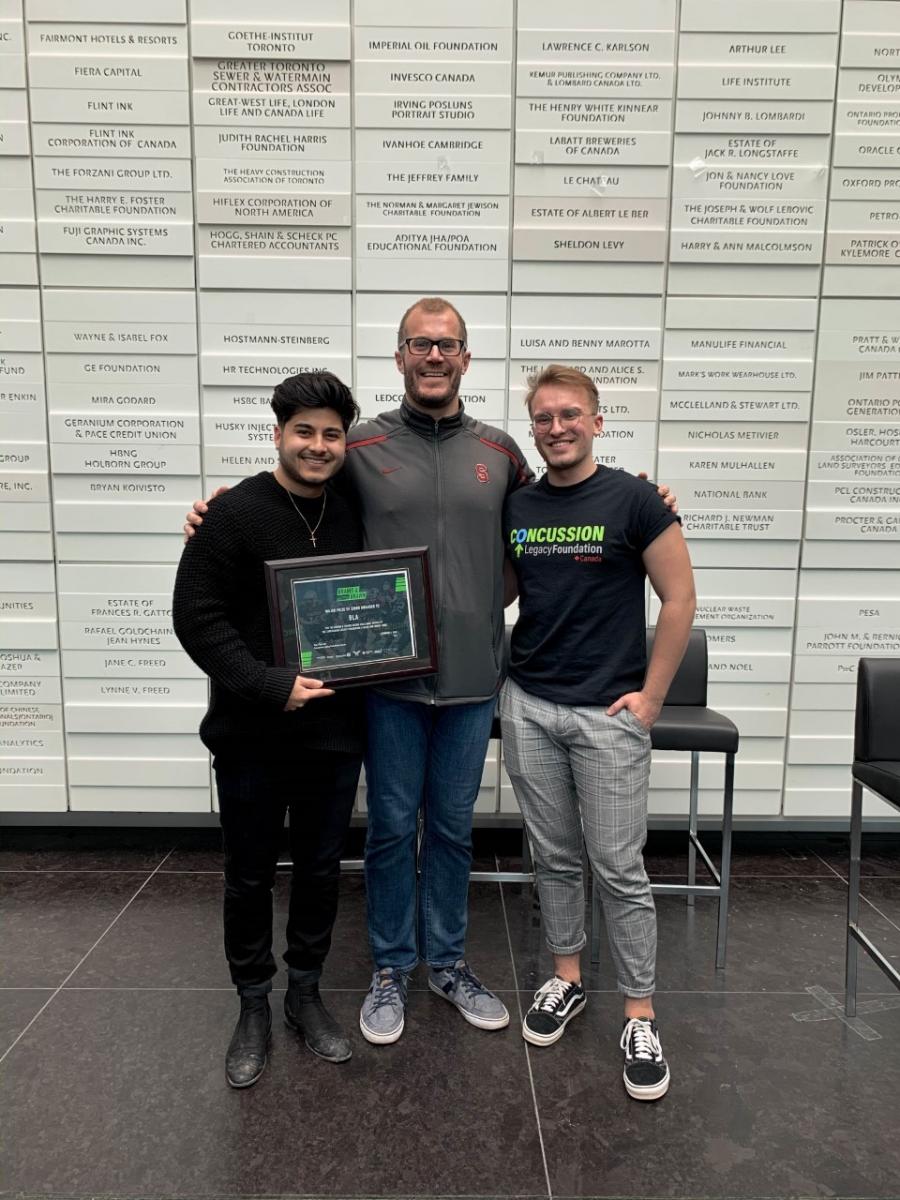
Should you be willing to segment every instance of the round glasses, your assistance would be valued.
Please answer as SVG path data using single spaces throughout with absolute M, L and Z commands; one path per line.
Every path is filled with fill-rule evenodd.
M 538 413 L 532 416 L 531 425 L 537 432 L 546 432 L 550 430 L 554 420 L 558 420 L 562 428 L 569 428 L 577 424 L 581 418 L 590 415 L 579 409 L 569 408 L 554 414 L 544 413 Z

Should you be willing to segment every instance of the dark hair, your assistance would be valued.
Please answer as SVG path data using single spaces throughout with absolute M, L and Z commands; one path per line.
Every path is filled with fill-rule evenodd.
M 339 413 L 345 434 L 360 415 L 360 410 L 348 387 L 333 373 L 327 371 L 318 373 L 304 373 L 287 377 L 275 387 L 271 403 L 278 424 L 283 427 L 301 409 L 330 408 Z

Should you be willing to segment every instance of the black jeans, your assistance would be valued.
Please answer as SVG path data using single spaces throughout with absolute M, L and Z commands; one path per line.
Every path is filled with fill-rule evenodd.
M 304 751 L 292 762 L 256 762 L 217 755 L 214 761 L 225 852 L 224 926 L 225 950 L 233 981 L 239 989 L 267 984 L 277 970 L 272 950 L 272 894 L 286 811 L 290 813 L 290 848 L 293 865 L 285 960 L 289 967 L 305 970 L 320 968 L 328 952 L 337 910 L 340 862 L 360 774 L 361 756 L 339 752 Z

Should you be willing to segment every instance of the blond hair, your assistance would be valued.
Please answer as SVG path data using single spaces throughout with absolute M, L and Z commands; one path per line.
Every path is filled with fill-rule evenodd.
M 524 401 L 530 415 L 533 398 L 542 386 L 552 385 L 586 392 L 591 412 L 596 413 L 599 408 L 599 395 L 597 387 L 589 376 L 578 369 L 558 364 L 551 364 L 527 378 L 528 390 Z

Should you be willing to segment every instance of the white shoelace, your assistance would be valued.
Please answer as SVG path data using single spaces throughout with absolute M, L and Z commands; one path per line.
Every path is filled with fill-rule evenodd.
M 662 1053 L 660 1039 L 653 1031 L 649 1021 L 638 1018 L 633 1018 L 628 1021 L 623 1031 L 620 1042 L 620 1048 L 628 1054 L 629 1041 L 633 1039 L 633 1053 L 629 1056 L 636 1060 L 656 1061 L 662 1058 Z
M 534 994 L 534 998 L 538 1012 L 539 1011 L 552 1013 L 564 1000 L 568 992 L 573 985 L 557 977 L 553 977 Z

